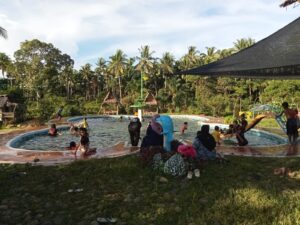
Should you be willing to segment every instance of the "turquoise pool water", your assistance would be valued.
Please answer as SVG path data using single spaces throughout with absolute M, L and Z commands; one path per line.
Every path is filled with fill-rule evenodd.
M 128 131 L 128 117 L 124 117 L 120 122 L 118 118 L 108 117 L 99 117 L 95 118 L 88 118 L 88 122 L 90 129 L 89 133 L 90 137 L 90 147 L 105 148 L 111 146 L 121 141 L 125 141 L 130 142 Z M 18 139 L 18 138 L 11 143 L 11 147 L 30 150 L 55 150 L 62 151 L 72 141 L 78 143 L 80 138 L 70 134 L 68 127 L 60 127 L 59 130 L 62 135 L 55 137 L 47 136 L 47 130 L 33 132 Z M 181 118 L 173 118 L 175 132 L 174 135 L 175 139 L 193 140 L 203 121 L 201 119 Z M 249 142 L 249 145 L 254 146 L 265 146 L 285 144 L 286 143 L 285 139 L 276 136 L 269 133 L 251 130 L 245 135 Z M 180 127 L 185 121 L 188 122 L 188 129 L 182 136 L 178 131 Z M 145 136 L 146 129 L 150 118 L 146 118 L 141 129 L 141 137 Z M 235 137 L 230 140 L 236 142 Z M 81 121 L 75 118 L 73 121 Z M 211 128 L 215 127 L 211 124 Z

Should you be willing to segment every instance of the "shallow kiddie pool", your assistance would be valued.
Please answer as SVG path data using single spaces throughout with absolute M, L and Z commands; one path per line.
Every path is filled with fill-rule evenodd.
M 128 131 L 129 116 L 122 116 L 122 120 L 120 120 L 120 116 L 92 116 L 87 118 L 89 126 L 90 146 L 100 149 L 112 146 L 120 141 L 124 141 L 130 143 Z M 68 146 L 71 141 L 78 143 L 80 138 L 70 134 L 69 130 L 69 126 L 62 126 L 57 128 L 62 135 L 54 137 L 47 135 L 48 129 L 25 133 L 14 138 L 8 144 L 9 147 L 13 148 L 29 150 L 54 150 L 61 151 Z M 206 123 L 205 118 L 194 116 L 171 116 L 173 120 L 175 133 L 173 138 L 177 139 L 194 140 L 196 133 L 200 128 L 201 124 Z M 259 131 L 253 129 L 245 134 L 249 142 L 249 146 L 269 146 L 286 144 L 286 139 L 276 135 L 266 132 Z M 151 118 L 145 118 L 142 124 L 141 137 L 145 136 L 146 129 Z M 188 122 L 188 128 L 182 136 L 178 131 L 180 127 L 184 122 Z M 82 120 L 82 117 L 70 118 L 69 122 L 78 122 Z M 222 128 L 226 128 L 226 125 L 217 124 Z M 210 124 L 212 130 L 216 124 Z M 232 142 L 236 141 L 235 138 L 231 138 Z

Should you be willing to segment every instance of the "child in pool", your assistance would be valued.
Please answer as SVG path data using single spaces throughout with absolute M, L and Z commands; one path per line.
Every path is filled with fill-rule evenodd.
M 189 129 L 188 128 L 188 122 L 184 122 L 180 128 L 180 134 L 184 134 L 185 130 Z
M 78 150 L 85 156 L 90 155 L 96 153 L 96 148 L 90 148 L 89 145 L 90 144 L 89 137 L 88 133 L 86 128 L 81 127 L 80 129 L 79 127 L 80 141 L 80 142 L 77 149 L 76 148 L 75 156 Z
M 54 137 L 55 136 L 60 135 L 60 133 L 58 133 L 57 129 L 55 124 L 52 124 L 48 132 L 49 135 Z
M 68 148 L 67 146 L 65 149 L 68 150 L 77 150 L 77 146 L 75 142 L 73 141 L 71 141 Z

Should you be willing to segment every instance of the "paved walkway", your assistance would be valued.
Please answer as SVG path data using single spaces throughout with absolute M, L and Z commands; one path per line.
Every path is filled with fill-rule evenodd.
M 81 159 L 83 160 L 91 158 L 118 157 L 139 152 L 139 147 L 132 147 L 128 146 L 125 142 L 121 142 L 111 147 L 105 149 L 97 150 L 97 153 L 88 157 L 75 157 L 71 151 L 42 151 L 20 150 L 12 150 L 6 147 L 6 143 L 11 139 L 16 136 L 22 133 L 34 130 L 45 128 L 47 126 L 42 126 L 38 127 L 32 127 L 19 129 L 8 132 L 4 132 L 0 133 L 0 163 L 31 163 L 47 165 L 57 164 L 64 163 L 69 163 Z M 298 139 L 298 144 L 295 146 L 283 145 L 279 146 L 261 147 L 257 147 L 247 146 L 243 147 L 235 146 L 218 146 L 217 151 L 227 155 L 253 156 L 262 157 L 275 157 L 296 156 L 300 156 L 300 142 Z M 63 120 L 61 124 L 66 123 Z

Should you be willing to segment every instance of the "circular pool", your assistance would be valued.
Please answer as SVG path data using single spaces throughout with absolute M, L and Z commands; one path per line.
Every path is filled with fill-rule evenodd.
M 129 139 L 128 128 L 129 116 L 122 116 L 122 120 L 120 120 L 120 116 L 92 116 L 87 118 L 89 126 L 90 146 L 102 149 L 113 145 L 121 141 L 130 142 Z M 71 141 L 74 141 L 78 143 L 80 138 L 70 134 L 69 130 L 69 126 L 60 126 L 58 129 L 61 135 L 54 137 L 48 135 L 48 129 L 30 132 L 20 135 L 13 139 L 7 144 L 10 148 L 30 150 L 48 150 L 61 151 L 68 146 Z M 202 124 L 206 123 L 206 119 L 198 116 L 171 116 L 173 120 L 175 133 L 174 134 L 174 138 L 188 140 L 192 141 L 195 137 L 197 132 Z M 249 142 L 249 146 L 269 146 L 286 144 L 286 139 L 273 134 L 252 129 L 252 130 L 246 133 L 245 135 Z M 142 138 L 145 134 L 147 126 L 151 118 L 145 118 L 141 131 L 141 136 Z M 188 122 L 188 128 L 182 136 L 178 131 L 183 122 Z M 69 122 L 78 122 L 82 120 L 82 117 L 69 118 Z M 226 128 L 226 125 L 217 124 L 222 128 Z M 210 124 L 212 130 L 216 124 Z M 231 138 L 231 141 L 236 141 L 235 138 Z

